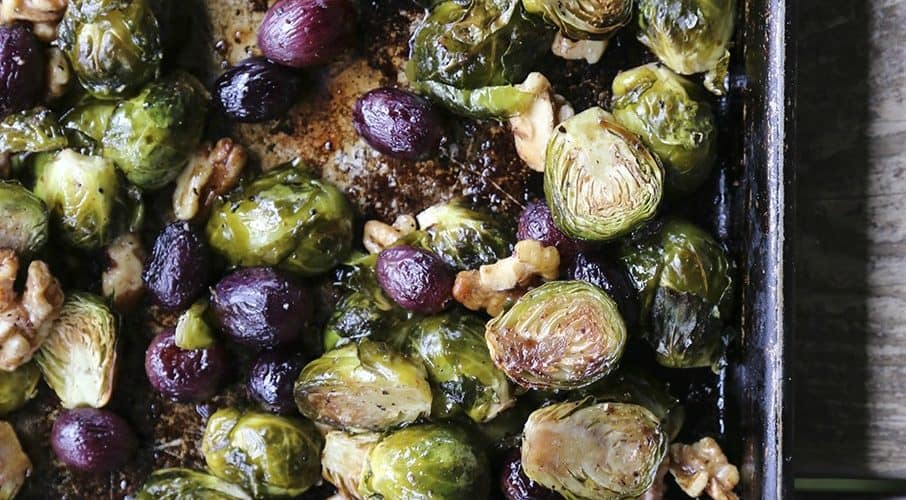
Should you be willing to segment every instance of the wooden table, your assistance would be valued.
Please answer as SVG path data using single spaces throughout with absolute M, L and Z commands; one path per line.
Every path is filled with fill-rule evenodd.
M 802 0 L 800 4 L 798 38 L 799 83 L 798 88 L 798 209 L 796 235 L 796 353 L 792 362 L 795 390 L 794 465 L 798 474 L 906 478 L 906 98 L 906 0 Z

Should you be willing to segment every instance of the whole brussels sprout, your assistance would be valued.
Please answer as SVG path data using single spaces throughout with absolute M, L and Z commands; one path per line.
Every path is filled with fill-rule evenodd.
M 633 6 L 633 0 L 522 0 L 525 10 L 530 13 L 544 14 L 545 18 L 557 26 L 564 35 L 574 40 L 607 40 L 620 28 L 627 24 L 632 16 Z
M 10 413 L 22 407 L 36 395 L 38 382 L 40 381 L 41 373 L 37 366 L 30 362 L 19 367 L 13 371 L 8 371 L 0 370 L 0 416 Z
M 294 389 L 294 397 L 300 412 L 314 421 L 342 429 L 382 431 L 402 425 L 408 424 L 428 415 L 431 411 L 432 395 L 426 372 L 422 365 L 399 354 L 385 344 L 365 339 L 357 343 L 351 343 L 330 351 L 307 365 L 300 374 Z
M 659 231 L 645 238 L 629 241 L 623 246 L 621 259 L 625 264 L 641 299 L 643 336 L 656 351 L 658 362 L 664 366 L 678 368 L 704 367 L 713 365 L 721 355 L 723 325 L 730 312 L 733 286 L 733 265 L 720 245 L 708 234 L 690 223 L 677 219 L 667 219 Z
M 580 401 L 559 403 L 536 410 L 529 418 L 524 429 L 522 449 L 522 464 L 526 475 L 531 479 L 559 493 L 568 499 L 620 499 L 638 497 L 653 484 L 658 467 L 667 453 L 668 436 L 659 425 L 658 418 L 642 406 L 622 403 L 597 403 L 591 397 Z
M 139 89 L 142 85 L 158 73 L 162 56 L 158 23 L 146 0 L 79 0 L 71 2 L 60 25 L 58 41 L 62 50 L 66 53 L 81 84 L 90 94 L 98 98 L 109 99 L 128 96 Z
M 17 254 L 31 256 L 39 252 L 44 246 L 48 238 L 48 227 L 49 215 L 45 203 L 31 192 L 15 181 L 0 181 L 0 248 L 9 248 L 14 250 Z
M 474 447 L 470 438 L 465 432 L 453 427 L 434 425 L 420 425 L 407 428 L 390 434 L 373 447 L 368 455 L 367 466 L 360 485 L 360 492 L 367 498 L 378 498 L 406 500 L 424 499 L 453 500 L 487 498 L 489 488 L 487 460 L 483 453 Z
M 134 495 L 135 500 L 181 500 L 185 499 L 200 500 L 249 500 L 253 499 L 240 487 L 209 474 L 188 469 L 176 468 L 170 468 L 154 471 Z
M 83 155 L 70 149 L 65 149 L 55 153 L 43 153 L 35 159 L 35 179 L 34 193 L 45 202 L 50 211 L 51 220 L 70 244 L 83 249 L 97 249 L 109 243 L 114 236 L 114 218 L 122 214 L 115 213 L 120 193 L 120 181 L 113 163 L 101 157 Z
M 609 402 L 630 403 L 642 406 L 652 412 L 660 421 L 662 427 L 671 440 L 675 438 L 681 429 L 685 419 L 685 411 L 679 400 L 670 394 L 667 385 L 644 372 L 621 368 L 618 372 L 612 374 L 600 381 L 579 391 L 580 394 L 594 397 L 598 402 Z
M 476 422 L 487 422 L 515 403 L 515 398 L 505 374 L 496 367 L 491 359 L 484 337 L 485 324 L 483 320 L 471 314 L 452 312 L 423 319 L 417 322 L 408 339 L 409 353 L 423 361 L 427 370 L 434 394 L 432 416 L 439 418 L 448 418 L 462 411 Z
M 594 241 L 608 241 L 626 234 L 655 215 L 663 194 L 663 169 L 658 158 L 649 151 L 637 136 L 616 123 L 611 115 L 600 108 L 595 107 L 578 114 L 557 126 L 547 146 L 544 177 L 544 191 L 556 225 L 567 235 L 576 239 Z
M 353 215 L 351 207 L 342 192 L 329 182 L 317 178 L 294 163 L 275 168 L 249 184 L 234 190 L 222 204 L 214 209 L 206 226 L 206 232 L 212 247 L 234 265 L 247 266 L 275 266 L 307 276 L 317 275 L 335 267 L 351 249 Z
M 227 408 L 215 412 L 209 419 L 203 436 L 201 448 L 208 467 L 213 474 L 228 481 L 242 485 L 256 498 L 275 496 L 296 496 L 302 494 L 320 480 L 320 451 L 324 440 L 310 421 L 253 411 L 243 413 L 235 409 Z
M 69 140 L 71 147 L 78 149 L 87 154 L 101 154 L 101 145 L 112 115 L 117 106 L 117 101 L 88 100 L 79 104 L 64 114 L 62 118 L 62 125 Z
M 65 148 L 68 142 L 63 129 L 53 112 L 43 107 L 39 107 L 9 115 L 0 122 L 0 152 L 16 153 L 25 152 L 41 152 Z
M 130 182 L 145 190 L 157 189 L 172 181 L 183 169 L 199 143 L 204 127 L 207 108 L 207 92 L 199 81 L 187 73 L 179 72 L 154 81 L 145 87 L 133 98 L 119 102 L 111 115 L 102 139 L 103 155 L 114 162 Z
M 514 242 L 514 229 L 501 217 L 469 208 L 461 201 L 455 201 L 435 205 L 419 213 L 417 217 L 419 225 L 424 231 L 413 233 L 408 239 L 439 256 L 445 263 L 455 270 L 463 270 L 476 269 L 482 265 L 490 264 L 511 255 Z
M 352 434 L 340 431 L 329 431 L 325 437 L 325 443 L 322 456 L 322 474 L 325 479 L 336 487 L 339 493 L 350 499 L 362 499 L 359 486 L 366 468 L 368 456 L 373 448 L 381 439 L 381 434 L 369 432 L 356 434 Z
M 639 136 L 642 140 L 661 160 L 666 171 L 666 188 L 669 193 L 684 194 L 695 190 L 707 177 L 716 159 L 717 149 L 717 134 L 714 115 L 710 106 L 694 83 L 678 75 L 660 64 L 652 63 L 619 73 L 613 80 L 613 116 L 622 125 Z
M 59 398 L 63 407 L 69 409 L 84 406 L 100 408 L 106 405 L 112 393 L 116 361 L 117 319 L 101 298 L 87 293 L 76 292 L 67 296 L 58 318 L 53 323 L 48 336 L 34 358 L 47 383 Z
M 604 291 L 584 281 L 551 281 L 526 293 L 507 311 L 487 323 L 485 336 L 494 362 L 512 380 L 523 387 L 535 389 L 576 389 L 592 384 L 614 369 L 622 356 L 627 338 L 627 329 L 616 304 Z

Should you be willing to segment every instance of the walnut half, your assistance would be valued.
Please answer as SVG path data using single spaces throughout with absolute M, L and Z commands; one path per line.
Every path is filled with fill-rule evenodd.
M 671 445 L 669 454 L 670 460 L 669 471 L 674 476 L 677 483 L 688 496 L 695 498 L 707 493 L 713 500 L 737 500 L 737 496 L 733 490 L 740 480 L 738 469 L 730 463 L 718 444 L 713 438 L 706 437 L 691 445 L 679 443 Z
M 206 215 L 217 196 L 223 195 L 237 185 L 247 162 L 247 153 L 244 147 L 229 138 L 222 138 L 213 146 L 207 144 L 200 147 L 178 178 L 173 196 L 173 206 L 176 217 L 181 220 L 187 221 Z
M 520 90 L 533 94 L 535 97 L 530 107 L 525 111 L 509 119 L 510 127 L 514 137 L 514 142 L 518 156 L 533 170 L 543 172 L 544 168 L 547 145 L 556 125 L 572 116 L 574 112 L 571 106 L 560 96 L 555 94 L 548 79 L 541 73 L 533 72 L 526 77 L 525 81 L 517 86 Z

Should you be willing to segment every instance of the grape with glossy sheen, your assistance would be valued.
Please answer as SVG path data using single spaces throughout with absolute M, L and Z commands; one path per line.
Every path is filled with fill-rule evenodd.
M 433 253 L 406 245 L 402 245 L 383 250 L 378 258 L 376 266 L 377 278 L 383 290 L 398 304 L 405 309 L 422 314 L 433 314 L 442 311 L 452 299 L 452 290 L 455 278 L 451 269 Z
M 0 119 L 11 113 L 31 108 L 38 104 L 45 88 L 45 57 L 42 48 L 30 30 L 24 24 L 0 25 Z
M 174 329 L 169 329 L 160 333 L 153 339 L 146 352 L 145 361 L 145 370 L 150 383 L 156 391 L 169 398 L 181 402 L 202 401 L 213 397 L 217 392 L 228 371 L 229 359 L 226 349 L 218 343 L 207 348 L 186 350 L 176 345 Z
M 118 415 L 107 410 L 91 408 L 75 408 L 61 413 L 54 422 L 50 437 L 53 450 L 59 460 L 69 468 L 84 473 L 103 473 L 112 471 L 123 466 L 135 451 L 137 444 L 136 437 L 127 422 Z
M 350 44 L 356 23 L 356 10 L 348 0 L 281 0 L 270 7 L 260 25 L 257 36 L 258 46 L 267 58 L 289 67 L 300 68 L 329 63 Z
M 545 202 L 532 202 L 525 207 L 520 216 L 518 223 L 517 240 L 525 240 L 529 239 L 539 241 L 546 246 L 553 246 L 557 248 L 562 263 L 571 263 L 577 254 L 582 248 L 581 244 L 565 235 L 558 229 L 553 220 L 550 209 Z
M 252 57 L 242 61 L 222 74 L 215 83 L 213 92 L 215 103 L 222 113 L 233 121 L 247 123 L 257 123 L 281 117 L 291 108 L 300 92 L 301 86 L 301 76 L 297 71 L 280 65 L 261 57 Z
M 582 252 L 576 255 L 575 260 L 568 270 L 568 278 L 575 280 L 586 281 L 604 290 L 616 303 L 629 328 L 635 325 L 639 316 L 638 296 L 626 272 L 618 260 L 608 260 L 604 255 Z
M 180 311 L 189 307 L 207 285 L 210 277 L 209 267 L 211 256 L 208 244 L 201 232 L 187 222 L 177 221 L 166 226 L 156 238 L 142 275 L 149 297 L 153 303 L 169 311 Z
M 292 414 L 296 412 L 296 406 L 293 397 L 293 387 L 302 369 L 306 363 L 306 358 L 300 353 L 285 352 L 280 350 L 268 350 L 261 353 L 254 362 L 249 372 L 247 383 L 247 391 L 251 399 L 257 401 L 262 408 L 272 413 L 285 414 Z
M 394 88 L 380 88 L 368 92 L 357 100 L 353 113 L 353 123 L 357 132 L 370 145 L 381 153 L 401 159 L 412 160 L 424 159 L 436 151 L 442 139 L 444 130 L 440 115 L 430 102 L 423 98 L 410 92 Z
M 526 476 L 522 468 L 521 453 L 518 448 L 507 455 L 502 471 L 500 485 L 503 495 L 506 500 L 557 500 L 562 499 L 562 496 L 533 481 Z

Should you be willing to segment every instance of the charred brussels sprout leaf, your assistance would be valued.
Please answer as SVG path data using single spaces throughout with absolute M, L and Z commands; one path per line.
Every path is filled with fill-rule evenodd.
M 0 370 L 0 416 L 10 413 L 22 407 L 36 395 L 38 382 L 40 381 L 41 375 L 40 371 L 34 363 L 28 363 L 12 371 L 8 371 Z
M 50 334 L 36 354 L 35 359 L 47 383 L 60 399 L 63 407 L 68 409 L 84 406 L 101 408 L 109 401 L 113 387 L 116 358 L 117 328 L 117 319 L 101 298 L 85 293 L 75 293 L 67 296 L 59 316 L 51 326 Z
M 431 409 L 432 395 L 424 367 L 399 354 L 385 344 L 365 339 L 358 343 L 352 343 L 328 352 L 310 363 L 302 370 L 294 388 L 294 397 L 300 413 L 317 422 L 344 429 L 381 431 L 411 423 L 429 414 Z
M 529 418 L 524 429 L 522 452 L 522 463 L 526 476 L 570 499 L 620 499 L 637 497 L 650 487 L 667 450 L 668 437 L 659 425 L 658 418 L 642 406 L 620 403 L 596 403 L 591 397 L 581 401 L 559 403 L 536 410 Z
M 626 265 L 633 282 L 640 294 L 642 306 L 642 323 L 645 338 L 657 352 L 659 363 L 667 367 L 686 368 L 712 366 L 721 355 L 723 324 L 729 313 L 733 286 L 733 265 L 719 244 L 705 232 L 690 223 L 676 219 L 671 219 L 665 222 L 661 230 L 648 238 L 630 241 L 623 246 L 621 258 Z
M 309 421 L 253 411 L 244 413 L 229 408 L 217 411 L 209 418 L 202 442 L 202 453 L 211 472 L 218 477 L 243 486 L 256 498 L 275 496 L 298 496 L 317 483 L 320 477 L 320 452 L 323 441 L 320 434 Z
M 275 266 L 307 276 L 323 273 L 338 264 L 349 252 L 352 242 L 352 209 L 342 192 L 331 183 L 317 178 L 294 163 L 275 168 L 249 184 L 232 192 L 224 203 L 214 210 L 208 222 L 206 230 L 211 246 L 236 266 Z
M 608 113 L 599 108 L 591 108 L 559 124 L 547 146 L 544 179 L 544 191 L 556 225 L 569 236 L 576 239 L 594 241 L 607 241 L 626 234 L 638 225 L 652 218 L 658 209 L 663 193 L 663 169 L 658 158 L 648 150 L 637 136 L 616 123 Z
M 62 50 L 66 53 L 81 84 L 91 95 L 104 99 L 125 97 L 136 91 L 146 82 L 157 74 L 162 57 L 158 24 L 146 0 L 78 0 L 71 1 L 59 29 L 58 41 Z
M 65 148 L 68 142 L 63 129 L 56 117 L 50 110 L 40 107 L 9 115 L 0 122 L 0 152 L 18 153 L 23 152 L 39 152 Z
M 630 403 L 642 406 L 652 412 L 661 421 L 661 426 L 668 435 L 671 440 L 677 436 L 684 422 L 685 416 L 685 411 L 678 399 L 672 396 L 668 390 L 667 384 L 662 383 L 649 374 L 621 368 L 618 372 L 610 375 L 597 383 L 582 389 L 580 393 L 594 397 L 598 402 L 607 402 Z
M 514 244 L 514 229 L 507 225 L 503 218 L 468 208 L 460 200 L 433 206 L 418 214 L 418 222 L 423 231 L 414 233 L 406 238 L 415 244 L 435 253 L 448 265 L 455 270 L 463 270 L 476 269 L 482 265 L 493 263 L 510 255 Z
M 367 464 L 368 455 L 381 438 L 380 434 L 371 432 L 352 434 L 340 431 L 329 431 L 325 437 L 325 444 L 322 455 L 322 474 L 324 478 L 338 489 L 339 493 L 350 499 L 362 498 L 359 492 L 359 486 Z
M 412 330 L 409 339 L 409 350 L 413 356 L 422 360 L 428 372 L 434 395 L 432 415 L 439 418 L 448 418 L 462 411 L 476 422 L 487 422 L 516 402 L 506 375 L 496 367 L 491 359 L 484 337 L 485 321 L 470 314 L 452 312 L 419 320 Z
M 494 362 L 515 382 L 524 387 L 536 389 L 576 389 L 593 383 L 612 371 L 621 358 L 627 338 L 626 327 L 615 302 L 601 289 L 582 281 L 552 281 L 530 291 L 522 297 L 507 311 L 488 322 L 485 335 Z
M 129 181 L 142 189 L 157 189 L 172 181 L 183 169 L 199 142 L 203 131 L 207 106 L 207 91 L 192 75 L 179 72 L 148 84 L 136 97 L 118 103 L 110 118 L 102 139 L 104 156 L 115 162 Z
M 456 428 L 436 425 L 422 425 L 407 428 L 389 435 L 372 448 L 360 488 L 364 498 L 405 499 L 428 498 L 443 500 L 451 500 L 488 498 L 488 465 L 485 456 L 472 445 L 472 441 L 466 433 Z
M 666 171 L 666 188 L 669 193 L 684 194 L 693 191 L 706 179 L 716 159 L 717 135 L 714 116 L 710 106 L 694 83 L 657 64 L 649 64 L 617 74 L 613 82 L 613 115 L 618 122 L 641 138 L 644 142 L 662 161 Z
M 43 201 L 18 183 L 13 181 L 0 181 L 0 248 L 9 248 L 21 255 L 32 256 L 43 248 L 48 238 L 48 225 L 49 217 L 47 207 Z
M 251 496 L 238 486 L 206 473 L 180 468 L 171 468 L 154 471 L 134 496 L 136 500 L 180 500 L 184 499 L 203 500 L 251 500 Z
M 633 0 L 522 0 L 526 11 L 533 13 L 543 14 L 545 18 L 557 26 L 564 35 L 575 40 L 607 40 L 620 28 L 628 23 L 632 15 L 633 5 Z

